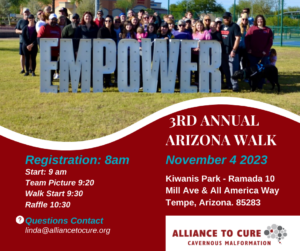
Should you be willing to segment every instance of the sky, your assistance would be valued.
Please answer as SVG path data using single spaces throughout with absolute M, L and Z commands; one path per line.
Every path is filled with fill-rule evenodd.
M 228 10 L 230 6 L 234 3 L 234 0 L 217 0 L 218 3 L 222 4 L 223 7 Z M 298 0 L 284 0 L 285 4 L 285 7 L 292 6 L 296 6 L 300 7 L 300 1 Z M 166 8 L 167 9 L 168 4 L 168 0 L 154 0 L 157 2 L 162 2 L 162 7 Z M 170 0 L 170 4 L 175 3 L 176 3 L 180 0 Z M 235 1 L 238 3 L 238 0 Z

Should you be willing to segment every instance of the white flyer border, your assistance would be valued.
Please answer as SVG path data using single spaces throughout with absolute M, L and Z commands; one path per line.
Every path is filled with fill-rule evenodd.
M 128 127 L 110 135 L 100 138 L 91 140 L 74 142 L 58 142 L 39 139 L 20 134 L 0 126 L 0 135 L 4 137 L 29 146 L 52 150 L 65 150 L 67 151 L 89 149 L 108 144 L 127 136 L 149 124 L 161 118 L 173 113 L 189 108 L 213 105 L 231 105 L 255 108 L 273 113 L 290 119 L 300 123 L 300 116 L 278 107 L 265 103 L 248 99 L 228 97 L 211 97 L 207 98 L 202 98 L 185 101 L 165 108 L 143 119 Z

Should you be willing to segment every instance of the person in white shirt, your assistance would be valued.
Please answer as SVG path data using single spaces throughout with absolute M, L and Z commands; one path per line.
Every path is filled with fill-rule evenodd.
M 35 27 L 38 34 L 40 28 L 46 24 L 46 16 L 44 12 L 41 12 L 39 16 L 40 20 L 37 22 Z

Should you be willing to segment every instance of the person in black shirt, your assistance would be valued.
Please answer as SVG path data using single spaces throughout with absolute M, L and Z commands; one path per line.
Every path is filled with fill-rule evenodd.
M 89 12 L 85 12 L 80 23 L 80 24 L 75 31 L 74 38 L 77 38 L 77 42 L 74 41 L 75 46 L 75 51 L 77 51 L 79 46 L 79 39 L 90 39 L 97 38 L 98 28 L 98 27 L 95 23 L 92 18 L 92 14 Z
M 117 40 L 117 35 L 114 29 L 113 20 L 114 19 L 110 16 L 106 16 L 105 21 L 105 26 L 98 30 L 97 38 L 101 38 L 105 39 L 109 38 L 115 41 L 116 44 Z M 114 85 L 111 82 L 111 74 L 104 74 L 104 78 L 105 84 L 104 82 L 104 87 L 110 87 Z M 106 63 L 106 53 L 104 53 L 103 62 L 104 60 L 104 66 Z
M 220 29 L 223 21 L 221 17 L 220 19 L 219 17 L 215 19 L 216 27 L 216 29 L 219 33 L 220 31 Z
M 68 12 L 66 8 L 63 7 L 59 9 L 59 12 L 60 16 L 65 16 L 66 17 L 66 21 L 67 25 L 71 24 L 71 22 L 68 18 Z
M 23 39 L 22 47 L 23 53 L 25 56 L 25 58 L 26 72 L 24 76 L 28 76 L 29 74 L 30 60 L 31 58 L 32 76 L 35 76 L 36 60 L 37 53 L 38 49 L 37 44 L 37 33 L 35 27 L 34 15 L 30 15 L 28 16 L 29 24 L 24 27 L 22 31 L 22 41 Z
M 25 26 L 28 25 L 28 17 L 30 14 L 30 12 L 28 8 L 24 8 L 23 11 L 23 19 L 19 20 L 15 28 L 15 32 L 20 35 L 19 36 L 20 40 L 19 41 L 19 53 L 20 57 L 21 69 L 22 69 L 20 73 L 25 73 L 24 67 L 25 65 L 25 57 L 23 53 L 23 46 L 22 31 Z
M 97 38 L 98 28 L 98 27 L 93 20 L 93 18 L 91 12 L 85 12 L 83 15 L 82 19 L 79 26 L 76 28 L 73 41 L 74 45 L 74 49 L 76 57 L 77 57 L 77 53 L 79 48 L 80 39 L 90 39 Z M 91 68 L 93 68 L 93 53 L 91 53 Z M 93 79 L 91 75 L 91 87 L 93 87 Z M 91 45 L 93 45 L 93 41 L 92 40 Z M 92 75 L 92 70 L 91 73 Z
M 216 30 L 217 26 L 216 27 L 216 22 L 211 22 L 210 27 L 212 39 L 213 40 L 219 41 L 220 43 L 222 42 L 222 38 L 221 33 Z
M 231 79 L 231 77 L 235 71 L 239 70 L 239 60 L 237 51 L 239 43 L 241 36 L 240 27 L 236 24 L 232 22 L 232 16 L 230 12 L 225 12 L 223 16 L 223 25 L 221 26 L 222 44 L 222 68 L 226 78 L 226 84 L 228 89 L 232 89 L 234 91 L 239 91 L 238 84 L 236 80 Z
M 186 19 L 185 22 L 186 22 L 185 31 L 190 33 L 191 35 L 193 32 L 191 22 L 191 20 L 190 19 Z

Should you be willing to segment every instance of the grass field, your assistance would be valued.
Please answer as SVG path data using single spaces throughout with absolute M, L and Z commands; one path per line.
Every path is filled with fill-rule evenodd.
M 18 40 L 0 40 L 0 77 L 1 81 L 0 98 L 1 106 L 0 111 L 0 125 L 13 131 L 36 138 L 58 141 L 82 141 L 101 137 L 118 131 L 167 106 L 187 100 L 205 97 L 234 97 L 245 98 L 265 102 L 285 109 L 300 115 L 300 69 L 299 64 L 300 48 L 275 47 L 278 54 L 278 61 L 277 66 L 280 73 L 280 80 L 282 91 L 279 95 L 270 90 L 270 85 L 265 85 L 262 91 L 251 93 L 248 84 L 241 83 L 241 93 L 224 90 L 219 94 L 204 94 L 200 93 L 192 94 L 183 94 L 177 93 L 171 94 L 119 93 L 117 88 L 109 88 L 102 93 L 78 94 L 69 93 L 51 94 L 40 94 L 39 89 L 39 60 L 36 72 L 37 77 L 25 77 L 19 73 L 20 69 L 18 50 Z

